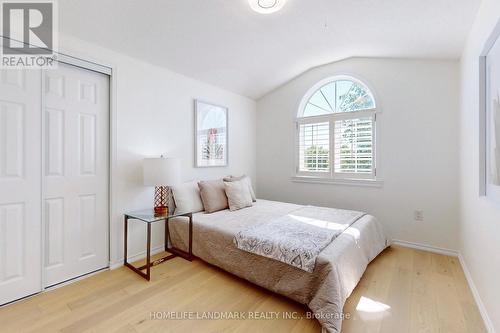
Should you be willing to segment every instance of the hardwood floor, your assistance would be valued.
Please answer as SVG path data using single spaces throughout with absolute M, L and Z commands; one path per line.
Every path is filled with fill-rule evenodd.
M 0 332 L 229 332 L 320 332 L 320 326 L 317 321 L 305 318 L 268 320 L 264 319 L 190 320 L 174 319 L 166 320 L 164 316 L 169 312 L 176 312 L 178 316 L 201 316 L 205 313 L 219 311 L 234 314 L 241 311 L 247 317 L 250 313 L 262 315 L 267 312 L 268 317 L 277 312 L 281 316 L 286 312 L 305 316 L 307 308 L 244 281 L 198 260 L 191 262 L 176 258 L 153 268 L 152 281 L 148 283 L 133 272 L 125 268 L 104 272 L 75 283 L 0 308 Z M 347 302 L 344 311 L 352 317 L 344 322 L 342 332 L 472 332 L 486 332 L 483 323 L 457 259 L 450 257 L 394 246 L 385 251 L 371 263 L 359 284 Z

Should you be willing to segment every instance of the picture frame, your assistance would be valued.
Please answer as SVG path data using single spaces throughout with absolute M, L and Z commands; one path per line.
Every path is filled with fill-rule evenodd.
M 194 116 L 195 122 L 194 126 L 195 138 L 195 167 L 199 168 L 214 167 L 226 167 L 228 164 L 228 109 L 227 107 L 196 99 L 194 100 L 195 108 Z
M 479 91 L 480 95 L 479 102 L 479 131 L 480 135 L 479 140 L 479 196 L 485 196 L 494 201 L 500 203 L 500 20 L 485 44 L 483 51 L 479 59 Z

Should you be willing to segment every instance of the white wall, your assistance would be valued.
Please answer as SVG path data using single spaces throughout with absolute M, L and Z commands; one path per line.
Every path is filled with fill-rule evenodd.
M 363 210 L 375 215 L 384 224 L 389 235 L 397 239 L 457 250 L 458 190 L 458 112 L 459 66 L 457 61 L 431 61 L 363 58 L 354 58 L 312 69 L 257 101 L 257 195 L 262 198 L 299 203 Z M 317 82 L 336 73 L 351 73 L 364 80 L 374 89 L 381 112 L 377 119 L 379 149 L 378 154 L 378 175 L 385 181 L 382 188 L 355 187 L 326 184 L 295 183 L 291 181 L 294 163 L 294 121 L 302 96 Z M 414 209 L 424 210 L 425 222 L 414 222 Z
M 182 158 L 183 180 L 202 179 L 214 179 L 230 174 L 247 174 L 255 179 L 255 133 L 256 103 L 250 99 L 172 72 L 164 68 L 158 67 L 67 36 L 61 36 L 59 51 L 83 58 L 114 66 L 116 73 L 117 147 L 115 160 L 112 222 L 111 247 L 111 263 L 120 263 L 123 259 L 123 212 L 132 210 L 152 207 L 153 189 L 144 187 L 142 183 L 142 159 L 146 156 L 157 156 L 164 154 Z M 221 168 L 194 168 L 194 98 L 201 99 L 229 107 L 229 167 Z M 139 222 L 131 223 L 129 243 L 129 256 L 145 251 L 145 225 Z M 163 243 L 163 227 L 160 223 L 153 231 L 153 247 Z
M 500 288 L 499 284 L 500 264 L 500 205 L 494 203 L 485 198 L 479 198 L 479 126 L 479 72 L 478 61 L 486 40 L 489 36 L 500 17 L 500 2 L 496 0 L 483 0 L 482 4 L 464 50 L 461 63 L 461 94 L 462 98 L 460 119 L 461 123 L 460 151 L 461 159 L 461 190 L 460 249 L 469 271 L 491 321 L 490 325 L 500 332 Z

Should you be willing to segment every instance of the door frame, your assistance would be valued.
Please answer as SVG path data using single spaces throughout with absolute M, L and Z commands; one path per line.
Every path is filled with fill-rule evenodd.
M 49 289 L 56 288 L 60 285 L 67 284 L 102 270 L 106 270 L 111 267 L 112 245 L 115 240 L 114 232 L 116 228 L 113 228 L 112 220 L 114 204 L 112 194 L 115 182 L 113 180 L 114 170 L 116 170 L 116 153 L 117 149 L 116 144 L 117 143 L 116 136 L 116 103 L 115 99 L 116 93 L 116 78 L 115 80 L 116 71 L 115 67 L 111 65 L 107 65 L 58 52 L 54 52 L 57 57 L 57 62 L 106 75 L 109 77 L 109 89 L 108 141 L 108 222 L 108 263 L 107 267 L 67 280 L 52 286 L 46 286 L 44 263 L 46 248 L 44 233 L 46 229 L 45 212 L 43 203 L 41 201 L 41 210 L 42 214 L 41 219 L 41 247 L 42 279 L 41 283 L 42 287 L 42 292 Z M 45 89 L 44 75 L 42 70 L 41 81 L 42 92 L 41 101 L 41 111 L 43 112 L 45 103 L 44 94 Z M 41 196 L 43 193 L 44 185 L 43 165 L 41 171 Z M 42 141 L 45 134 L 43 126 L 43 118 L 41 124 Z M 44 156 L 45 148 L 41 143 L 42 157 Z

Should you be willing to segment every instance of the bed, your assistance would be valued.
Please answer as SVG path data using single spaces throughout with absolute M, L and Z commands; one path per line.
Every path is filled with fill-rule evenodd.
M 304 206 L 287 203 L 263 200 L 257 200 L 252 207 L 234 211 L 225 210 L 209 214 L 201 212 L 193 215 L 193 252 L 195 256 L 226 271 L 267 289 L 290 298 L 309 307 L 324 329 L 329 332 L 341 332 L 343 305 L 361 278 L 369 262 L 387 247 L 389 243 L 379 222 L 372 215 L 365 215 L 355 222 L 319 253 L 314 271 L 310 273 L 284 263 L 238 249 L 234 242 L 235 235 L 243 229 L 263 221 L 271 221 Z M 173 246 L 186 250 L 188 246 L 188 231 L 186 219 L 178 218 L 169 222 L 171 241 Z

